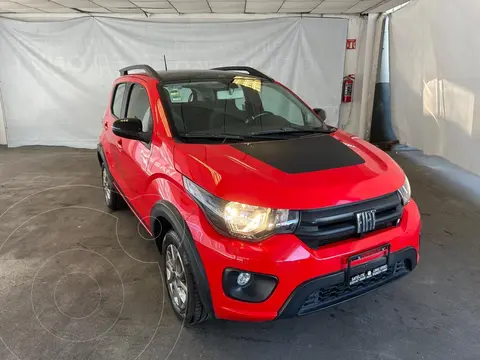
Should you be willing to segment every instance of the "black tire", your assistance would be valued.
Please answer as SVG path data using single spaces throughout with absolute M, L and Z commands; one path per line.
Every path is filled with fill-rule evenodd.
M 121 209 L 123 204 L 123 200 L 121 196 L 116 189 L 113 183 L 109 173 L 104 164 L 100 167 L 102 168 L 102 185 L 104 196 L 105 204 L 110 210 L 115 211 Z
M 186 252 L 182 241 L 178 235 L 174 230 L 170 230 L 165 236 L 162 246 L 163 261 L 162 268 L 165 283 L 166 291 L 175 314 L 186 326 L 191 326 L 202 322 L 210 318 L 208 313 L 204 308 L 199 295 L 194 273 L 193 273 L 190 260 Z M 188 290 L 185 309 L 182 311 L 175 305 L 169 288 L 167 276 L 167 250 L 170 244 L 172 245 L 177 249 L 183 264 L 185 274 L 187 290 Z

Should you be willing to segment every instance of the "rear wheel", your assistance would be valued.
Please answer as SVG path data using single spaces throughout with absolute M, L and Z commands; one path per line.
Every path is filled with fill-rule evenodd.
M 106 206 L 111 210 L 115 211 L 121 208 L 122 202 L 123 200 L 113 184 L 113 183 L 105 166 L 102 163 L 102 184 Z
M 170 230 L 165 236 L 163 244 L 163 252 L 164 256 L 163 267 L 163 272 L 170 302 L 177 317 L 187 325 L 193 325 L 204 321 L 209 318 L 208 314 L 205 310 L 200 299 L 194 275 L 190 264 L 190 260 L 178 235 L 174 230 Z

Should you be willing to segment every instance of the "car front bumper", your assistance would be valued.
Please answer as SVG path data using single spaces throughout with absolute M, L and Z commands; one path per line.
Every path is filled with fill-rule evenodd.
M 390 254 L 387 263 L 388 271 L 353 285 L 346 284 L 345 270 L 310 280 L 296 288 L 280 311 L 278 317 L 282 318 L 300 315 L 305 315 L 340 303 L 362 295 L 368 292 L 400 278 L 406 275 L 416 267 L 417 261 L 417 252 L 415 248 L 412 247 Z
M 374 232 L 361 238 L 353 238 L 322 246 L 317 249 L 309 248 L 293 234 L 276 235 L 263 241 L 255 243 L 231 239 L 217 233 L 207 221 L 201 210 L 190 215 L 187 222 L 202 260 L 208 280 L 215 318 L 243 321 L 265 321 L 297 315 L 303 315 L 358 296 L 404 276 L 414 269 L 419 259 L 420 217 L 417 205 L 412 200 L 404 209 L 401 221 L 398 226 Z M 224 290 L 224 274 L 227 269 L 235 269 L 248 272 L 269 275 L 278 280 L 272 292 L 264 301 L 258 302 L 241 301 L 228 296 Z M 348 264 L 349 259 L 354 255 L 386 245 L 389 249 L 388 270 L 380 275 L 354 286 L 346 285 L 346 274 L 351 268 Z

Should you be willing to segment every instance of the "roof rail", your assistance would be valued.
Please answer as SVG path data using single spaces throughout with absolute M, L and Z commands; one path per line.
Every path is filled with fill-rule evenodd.
M 212 70 L 231 71 L 244 71 L 251 75 L 268 80 L 269 81 L 273 83 L 274 79 L 259 71 L 251 67 L 245 66 L 227 66 L 225 67 L 217 67 L 212 69 Z
M 156 79 L 157 79 L 160 83 L 161 79 L 159 75 L 153 68 L 148 65 L 142 64 L 137 64 L 139 65 L 134 65 L 128 66 L 119 70 L 121 76 L 129 75 L 128 74 L 128 72 L 134 70 L 142 70 L 148 75 Z

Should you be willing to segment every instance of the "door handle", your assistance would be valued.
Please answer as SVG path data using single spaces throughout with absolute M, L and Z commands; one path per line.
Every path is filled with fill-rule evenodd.
M 117 147 L 121 152 L 122 148 L 122 140 L 120 139 L 118 140 L 117 141 Z
M 106 121 L 104 124 L 104 129 L 107 130 L 108 128 L 108 124 Z

